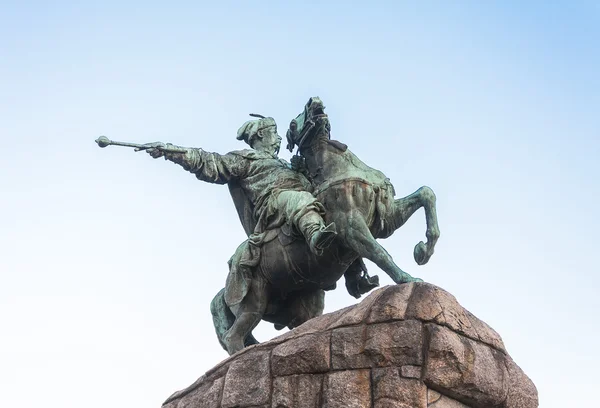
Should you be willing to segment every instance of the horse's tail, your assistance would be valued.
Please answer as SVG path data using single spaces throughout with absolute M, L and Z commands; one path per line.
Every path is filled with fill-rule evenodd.
M 213 299 L 210 305 L 211 315 L 212 313 L 214 327 L 219 341 L 222 347 L 227 350 L 223 340 L 225 334 L 232 326 L 235 320 L 235 317 L 227 305 L 224 298 L 225 289 L 221 289 Z
M 225 289 L 221 289 L 213 299 L 210 304 L 210 308 L 213 319 L 213 322 L 218 339 L 222 347 L 227 351 L 227 348 L 224 341 L 224 337 L 235 322 L 235 316 L 225 301 Z M 245 340 L 245 346 L 259 343 L 250 333 Z

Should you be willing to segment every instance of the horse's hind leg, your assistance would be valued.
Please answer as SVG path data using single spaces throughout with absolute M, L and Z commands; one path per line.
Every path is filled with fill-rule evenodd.
M 426 264 L 434 252 L 434 248 L 440 234 L 438 225 L 436 207 L 436 197 L 432 189 L 426 186 L 423 186 L 413 193 L 403 198 L 395 199 L 391 215 L 388 220 L 392 225 L 390 233 L 402 226 L 419 208 L 423 207 L 425 211 L 427 228 L 426 233 L 427 242 L 420 241 L 415 247 L 414 252 L 415 261 L 420 265 Z
M 222 343 L 227 351 L 231 355 L 244 348 L 248 343 L 252 343 L 253 338 L 251 333 L 261 320 L 265 312 L 269 297 L 267 283 L 259 277 L 254 277 L 247 295 L 244 298 L 241 303 L 232 307 L 232 311 L 235 316 L 235 320 L 230 328 L 223 334 Z
M 360 257 L 369 259 L 390 276 L 395 283 L 399 284 L 414 281 L 422 281 L 421 279 L 415 278 L 403 271 L 396 265 L 391 256 L 375 239 L 371 233 L 363 216 L 359 211 L 351 211 L 347 216 L 347 226 L 342 233 L 344 237 L 345 244 L 353 250 L 358 253 Z
M 295 292 L 289 294 L 285 300 L 280 300 L 274 304 L 270 304 L 268 308 L 268 314 L 263 317 L 264 320 L 274 323 L 276 329 L 280 330 L 286 327 L 292 329 L 299 326 L 309 320 L 323 314 L 324 306 L 325 291 L 321 289 L 314 289 Z
M 323 314 L 324 307 L 325 291 L 320 289 L 309 291 L 304 291 L 299 293 L 287 302 L 286 307 L 291 317 L 287 325 L 289 329 L 292 329 L 299 326 L 309 320 Z

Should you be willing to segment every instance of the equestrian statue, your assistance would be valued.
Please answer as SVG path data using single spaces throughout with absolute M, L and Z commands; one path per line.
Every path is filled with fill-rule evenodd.
M 179 165 L 203 181 L 219 184 L 227 184 L 243 227 L 248 237 L 237 249 L 229 261 L 229 271 L 225 286 L 211 301 L 211 312 L 219 343 L 231 355 L 249 345 L 258 343 L 251 332 L 261 320 L 272 322 L 277 330 L 287 327 L 292 329 L 323 313 L 325 291 L 334 289 L 338 280 L 344 275 L 348 293 L 357 298 L 379 285 L 378 277 L 368 275 L 363 258 L 370 259 L 397 284 L 420 280 L 401 270 L 377 239 L 386 238 L 403 225 L 417 209 L 424 207 L 426 219 L 426 242 L 420 241 L 414 248 L 414 260 L 422 266 L 432 255 L 439 235 L 435 193 L 426 185 L 407 197 L 396 199 L 392 183 L 383 173 L 366 165 L 341 142 L 331 139 L 331 126 L 322 101 L 316 96 L 308 101 L 301 113 L 291 121 L 287 134 L 287 146 L 290 151 L 297 150 L 290 163 L 277 157 L 282 139 L 277 132 L 277 126 L 273 118 L 252 114 L 256 118 L 243 124 L 238 131 L 237 138 L 248 144 L 250 148 L 223 154 L 207 152 L 199 148 L 188 148 L 160 142 L 139 144 L 112 141 L 103 136 L 95 140 L 101 148 L 110 145 L 127 146 L 146 151 L 154 158 L 162 157 Z

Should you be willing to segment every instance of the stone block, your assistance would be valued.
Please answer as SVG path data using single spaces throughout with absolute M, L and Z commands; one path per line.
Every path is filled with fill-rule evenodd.
M 401 367 L 400 372 L 402 377 L 420 379 L 421 377 L 422 368 L 421 366 L 413 365 L 405 365 Z
M 372 306 L 371 310 L 366 322 L 370 324 L 390 321 L 395 320 L 404 320 L 409 301 L 415 284 L 411 282 L 406 284 L 388 286 L 384 288 L 384 292 Z
M 372 292 L 362 301 L 358 304 L 354 306 L 340 317 L 340 318 L 332 322 L 328 327 L 329 329 L 360 324 L 366 321 L 370 314 L 373 306 L 378 303 L 380 298 L 388 287 L 380 288 Z
M 323 396 L 323 402 L 322 406 L 325 408 L 371 408 L 371 402 L 370 369 L 364 370 L 352 370 L 333 372 L 328 374 L 325 378 Z
M 222 408 L 258 406 L 263 405 L 268 403 L 271 393 L 271 385 L 269 355 L 269 351 L 255 351 L 241 356 L 232 362 L 226 375 L 223 393 Z
M 195 390 L 187 394 L 181 398 L 175 408 L 219 408 L 221 401 L 221 394 L 224 383 L 224 377 L 221 377 L 212 382 L 210 382 L 203 384 Z
M 374 408 L 427 408 L 427 398 L 426 387 L 420 380 L 401 378 L 398 368 L 391 367 L 385 368 L 373 368 L 372 373 L 373 400 Z
M 433 285 L 425 283 L 416 283 L 410 302 L 407 308 L 406 318 L 415 318 L 424 321 L 429 321 L 434 322 L 440 325 L 445 325 L 465 335 L 474 339 L 478 339 L 477 333 L 472 326 L 472 324 L 464 309 L 458 302 L 454 296 L 442 289 Z
M 305 375 L 294 375 L 282 377 L 276 377 L 273 381 L 273 387 L 272 408 L 319 408 L 321 405 L 321 394 L 323 379 L 323 375 L 317 374 L 307 374 Z
M 364 353 L 364 348 L 366 337 L 367 326 L 363 325 L 362 326 L 344 327 L 333 330 L 331 344 L 331 357 L 333 369 L 347 369 L 366 368 L 371 367 L 371 360 L 369 356 Z
M 316 334 L 309 334 L 296 338 L 291 339 L 285 343 L 279 345 L 273 349 L 272 356 L 272 367 L 273 375 L 278 376 L 297 374 L 327 372 L 330 367 L 330 332 Z
M 504 354 L 484 344 L 479 343 L 453 332 L 447 328 L 432 324 L 427 324 L 426 328 L 428 332 L 429 341 L 427 355 L 426 369 L 424 380 L 426 384 L 441 391 L 445 391 L 465 403 L 475 402 L 477 406 L 498 406 L 503 403 L 507 393 L 507 373 Z
M 421 322 L 414 320 L 407 320 L 388 323 L 376 324 L 367 326 L 364 353 L 370 358 L 372 365 L 377 367 L 411 365 L 421 365 L 423 361 L 422 349 L 423 339 L 423 330 Z
M 470 408 L 470 407 L 460 402 L 448 397 L 441 394 L 431 389 L 427 389 L 427 396 L 428 408 Z
M 506 354 L 506 350 L 502 339 L 500 335 L 492 328 L 488 324 L 481 320 L 465 309 L 465 312 L 471 322 L 472 326 L 477 334 L 478 337 L 481 342 L 488 344 Z
M 387 366 L 418 365 L 422 365 L 422 323 L 414 320 L 362 326 L 347 327 L 335 329 L 332 334 L 331 350 L 332 354 L 332 369 L 350 369 Z
M 302 334 L 322 332 L 338 321 L 343 318 L 344 315 L 352 310 L 356 306 L 349 306 L 334 312 L 326 314 L 313 318 L 287 333 L 273 340 L 276 340 L 283 337 L 287 339 L 295 337 Z
M 507 364 L 509 380 L 508 383 L 508 393 L 505 408 L 537 408 L 539 403 L 538 400 L 538 393 L 534 384 L 516 364 L 511 358 L 507 358 Z
M 472 339 L 484 342 L 504 352 L 505 352 L 503 343 L 499 335 L 486 324 L 461 306 L 453 295 L 440 288 L 430 284 L 424 283 L 415 283 L 415 286 L 410 301 L 405 314 L 405 319 L 412 318 L 427 322 L 433 322 L 439 325 L 445 326 Z

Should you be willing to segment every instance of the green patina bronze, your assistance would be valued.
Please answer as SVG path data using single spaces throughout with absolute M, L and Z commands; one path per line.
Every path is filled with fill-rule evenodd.
M 202 181 L 228 185 L 241 222 L 248 237 L 238 248 L 229 261 L 229 272 L 225 286 L 210 303 L 214 324 L 220 344 L 231 354 L 257 342 L 251 333 L 261 319 L 274 323 L 276 328 L 293 328 L 322 313 L 324 308 L 324 291 L 334 289 L 338 280 L 344 275 L 348 292 L 357 299 L 378 285 L 378 278 L 369 276 L 361 258 L 369 259 L 384 271 L 398 284 L 419 280 L 402 271 L 376 239 L 388 237 L 397 229 L 419 208 L 425 208 L 427 242 L 420 242 L 415 246 L 414 257 L 417 264 L 425 264 L 433 253 L 439 235 L 433 190 L 424 186 L 407 197 L 396 199 L 393 186 L 383 173 L 366 165 L 343 144 L 330 138 L 330 124 L 320 98 L 310 98 L 302 113 L 292 120 L 287 134 L 288 150 L 298 149 L 291 164 L 277 157 L 281 141 L 274 119 L 256 115 L 259 119 L 247 121 L 239 130 L 237 137 L 252 148 L 223 154 L 211 153 L 198 148 L 187 148 L 159 142 L 142 145 L 111 141 L 103 136 L 96 140 L 99 146 L 120 145 L 147 151 L 154 158 L 163 157 L 181 166 Z

